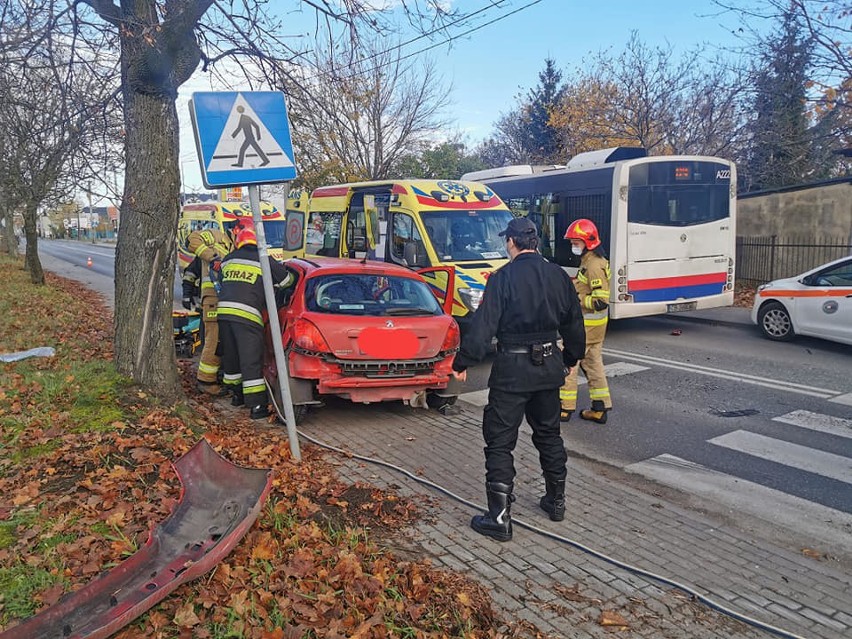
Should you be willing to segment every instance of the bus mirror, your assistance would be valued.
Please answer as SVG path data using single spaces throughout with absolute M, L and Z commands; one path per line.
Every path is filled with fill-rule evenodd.
M 358 252 L 362 252 L 367 250 L 367 245 L 366 238 L 362 237 L 352 237 L 352 250 Z

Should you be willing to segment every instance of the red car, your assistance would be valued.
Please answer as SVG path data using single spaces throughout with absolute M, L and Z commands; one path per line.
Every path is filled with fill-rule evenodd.
M 421 276 L 409 269 L 389 263 L 328 258 L 290 259 L 284 265 L 297 276 L 297 281 L 279 310 L 283 346 L 287 361 L 291 395 L 298 420 L 302 418 L 310 405 L 319 405 L 323 395 L 334 395 L 362 403 L 396 400 L 422 405 L 423 398 L 432 408 L 441 408 L 456 401 L 446 390 L 451 374 L 452 361 L 461 340 L 458 325 Z M 270 331 L 267 327 L 265 376 L 280 414 L 283 414 Z M 446 271 L 448 280 L 452 282 L 450 269 L 442 267 L 428 271 Z M 452 290 L 446 298 L 452 303 Z

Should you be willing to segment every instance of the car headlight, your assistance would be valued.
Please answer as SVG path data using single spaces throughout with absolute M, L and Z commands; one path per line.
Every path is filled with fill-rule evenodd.
M 474 312 L 478 309 L 482 299 L 484 291 L 483 289 L 474 289 L 467 287 L 460 287 L 458 291 L 462 301 L 469 311 Z
M 757 287 L 756 292 L 758 292 L 758 293 L 768 288 L 770 286 L 767 282 L 767 284 L 762 284 Z

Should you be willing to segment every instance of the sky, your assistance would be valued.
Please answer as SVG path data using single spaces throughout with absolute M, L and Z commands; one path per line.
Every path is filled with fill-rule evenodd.
M 720 10 L 706 0 L 454 0 L 452 6 L 468 14 L 488 5 L 494 6 L 481 13 L 479 22 L 452 32 L 457 37 L 449 44 L 442 44 L 425 53 L 435 61 L 439 74 L 450 89 L 450 104 L 445 114 L 471 147 L 490 135 L 497 119 L 517 106 L 516 97 L 534 87 L 547 58 L 552 58 L 565 77 L 585 59 L 601 50 L 621 51 L 634 30 L 648 46 L 672 46 L 677 54 L 699 45 L 714 47 L 735 47 L 739 42 L 732 33 L 739 25 L 732 14 L 720 15 Z M 216 90 L 205 74 L 197 73 L 180 91 L 177 104 L 181 127 L 181 166 L 187 192 L 203 190 L 188 111 L 188 101 L 192 92 Z M 438 43 L 421 39 L 404 49 L 404 53 L 412 53 Z M 298 16 L 293 16 L 294 32 L 309 31 L 313 21 L 304 15 L 305 23 L 300 25 Z M 466 36 L 462 32 L 479 25 L 486 25 Z

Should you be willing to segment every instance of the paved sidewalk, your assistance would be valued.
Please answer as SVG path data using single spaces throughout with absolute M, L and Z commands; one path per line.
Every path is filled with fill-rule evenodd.
M 852 578 L 832 565 L 767 543 L 697 513 L 675 506 L 620 480 L 619 471 L 579 459 L 569 459 L 566 521 L 552 523 L 537 505 L 544 486 L 529 429 L 524 424 L 515 455 L 516 472 L 514 518 L 582 544 L 616 560 L 688 586 L 721 605 L 801 637 L 832 638 L 852 636 Z M 624 637 L 708 638 L 765 637 L 774 635 L 727 617 L 670 586 L 628 571 L 572 546 L 516 525 L 513 542 L 499 543 L 478 535 L 469 528 L 470 517 L 478 511 L 389 468 L 329 452 L 343 478 L 393 488 L 430 506 L 426 517 L 411 534 L 410 541 L 434 556 L 434 564 L 458 570 L 482 582 L 491 590 L 497 609 L 505 618 L 529 622 L 550 637 L 606 637 L 616 630 Z M 299 430 L 306 435 L 361 456 L 373 457 L 406 469 L 481 507 L 484 503 L 484 461 L 480 427 L 481 409 L 466 405 L 453 417 L 393 404 L 361 406 L 335 401 L 311 414 Z M 598 621 L 603 611 L 619 613 L 628 628 L 603 627 Z M 523 636 L 538 636 L 531 630 Z

